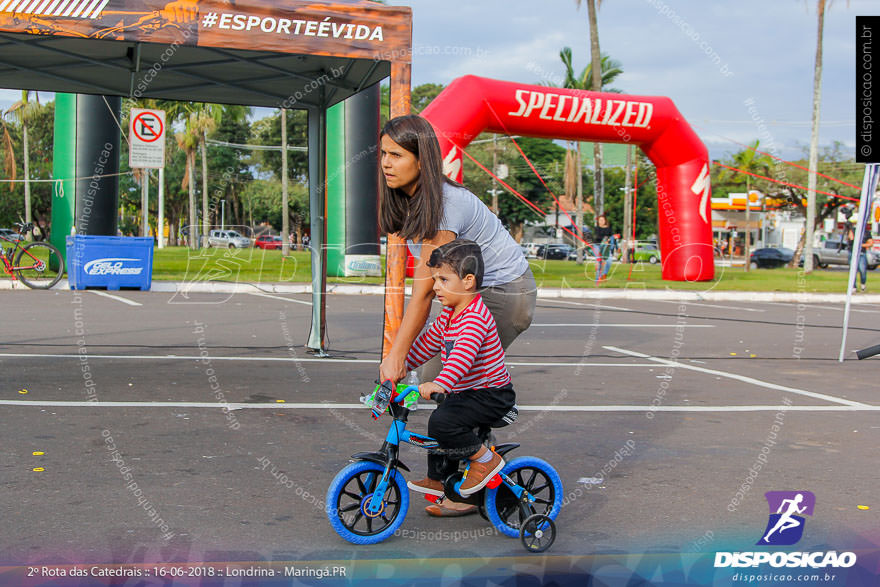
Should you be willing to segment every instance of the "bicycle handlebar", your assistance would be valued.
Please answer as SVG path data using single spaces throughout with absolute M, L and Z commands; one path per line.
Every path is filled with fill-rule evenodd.
M 402 402 L 405 397 L 414 391 L 418 394 L 418 386 L 414 385 L 409 385 L 393 399 L 394 403 L 398 403 Z M 446 394 L 444 393 L 435 392 L 430 395 L 430 399 L 436 402 L 438 405 L 444 402 L 446 398 Z
M 414 385 L 409 385 L 392 400 L 396 403 L 400 403 L 410 392 L 414 390 L 418 393 L 418 387 Z

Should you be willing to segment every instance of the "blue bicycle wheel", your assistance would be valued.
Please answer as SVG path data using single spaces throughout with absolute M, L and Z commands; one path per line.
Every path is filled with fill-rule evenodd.
M 325 504 L 327 516 L 333 529 L 344 539 L 355 544 L 376 544 L 393 535 L 403 522 L 407 513 L 409 502 L 409 495 L 405 480 L 401 474 L 395 470 L 389 480 L 389 484 L 382 501 L 382 509 L 376 516 L 367 512 L 367 506 L 385 469 L 380 465 L 372 462 L 362 461 L 348 465 L 338 473 L 328 488 Z
M 527 491 L 536 499 L 533 503 L 526 504 L 527 514 L 523 515 L 518 497 L 503 483 L 496 488 L 486 490 L 485 507 L 488 518 L 499 531 L 512 538 L 520 538 L 520 526 L 530 515 L 539 514 L 555 519 L 561 508 L 563 491 L 561 479 L 556 471 L 545 461 L 539 458 L 527 456 L 513 459 L 505 464 L 502 472 Z

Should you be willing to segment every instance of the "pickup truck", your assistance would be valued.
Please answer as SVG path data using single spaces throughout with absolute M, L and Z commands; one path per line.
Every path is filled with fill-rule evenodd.
M 813 262 L 814 266 L 824 268 L 830 265 L 849 265 L 850 251 L 846 242 L 834 239 L 830 239 L 825 241 L 813 249 Z M 867 255 L 868 270 L 874 270 L 880 263 L 880 256 L 872 250 L 868 250 Z

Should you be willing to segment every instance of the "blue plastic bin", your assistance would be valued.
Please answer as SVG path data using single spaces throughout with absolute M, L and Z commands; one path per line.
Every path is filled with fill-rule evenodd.
M 103 288 L 110 290 L 118 290 L 122 288 L 131 288 L 145 291 L 151 289 L 152 273 L 152 262 L 154 239 L 150 237 L 132 237 L 73 235 L 66 237 L 68 280 L 71 289 Z

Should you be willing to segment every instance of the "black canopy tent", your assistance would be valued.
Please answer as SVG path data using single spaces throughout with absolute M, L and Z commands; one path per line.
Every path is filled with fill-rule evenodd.
M 163 45 L 149 43 L 108 41 L 35 36 L 24 34 L 0 33 L 0 87 L 76 93 L 82 93 L 233 104 L 279 108 L 325 109 L 390 75 L 390 62 L 384 61 L 315 55 L 282 54 L 266 51 Z M 162 60 L 167 51 L 173 51 L 173 55 Z
M 326 182 L 326 109 L 391 75 L 391 116 L 409 113 L 411 37 L 411 10 L 407 7 L 390 7 L 367 1 L 322 3 L 288 0 L 261 1 L 179 0 L 171 2 L 147 0 L 0 0 L 0 87 L 62 92 L 224 103 L 308 110 L 309 181 L 312 253 L 312 323 L 307 347 L 321 351 L 325 350 L 326 314 L 325 188 Z M 392 293 L 399 298 L 393 305 L 402 310 L 402 283 Z

